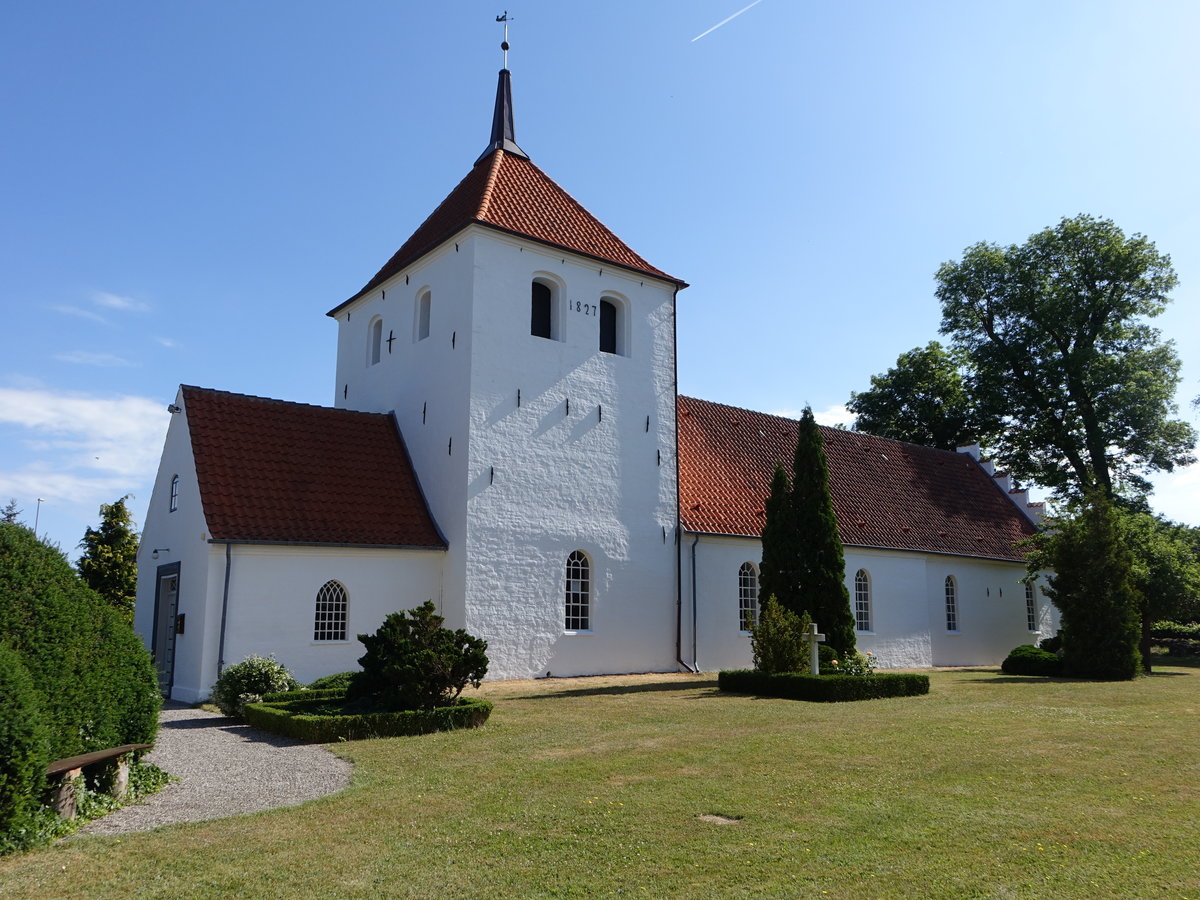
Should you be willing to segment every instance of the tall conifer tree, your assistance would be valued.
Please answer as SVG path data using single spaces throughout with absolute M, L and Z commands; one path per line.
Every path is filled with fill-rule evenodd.
M 126 505 L 127 495 L 112 503 L 100 505 L 101 522 L 98 529 L 88 528 L 78 547 L 84 550 L 77 563 L 77 570 L 84 581 L 106 601 L 121 612 L 128 620 L 132 621 L 136 599 L 138 534 L 134 529 L 132 517 Z
M 787 474 L 781 465 L 777 465 L 772 479 L 771 492 L 765 505 L 765 521 L 762 537 L 762 557 L 759 576 L 759 606 L 760 614 L 767 599 L 773 596 L 782 607 L 800 615 L 801 609 L 796 586 L 796 562 L 799 551 L 790 494 L 791 490 Z
M 829 486 L 828 466 L 821 434 L 810 407 L 806 407 L 799 424 L 791 496 L 792 518 L 795 524 L 798 552 L 796 585 L 802 607 L 797 614 L 807 612 L 827 637 L 825 642 L 843 656 L 856 651 L 855 624 L 845 583 L 844 551 L 833 510 Z

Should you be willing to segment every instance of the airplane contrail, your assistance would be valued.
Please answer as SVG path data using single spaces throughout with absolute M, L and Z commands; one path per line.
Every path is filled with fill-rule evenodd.
M 692 39 L 691 42 L 695 42 L 726 24 L 760 3 L 763 0 L 754 0 L 749 4 L 741 9 Z

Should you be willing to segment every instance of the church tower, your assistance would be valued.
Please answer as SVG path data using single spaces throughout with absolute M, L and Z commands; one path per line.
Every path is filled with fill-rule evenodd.
M 677 669 L 677 522 L 675 297 L 685 284 L 640 257 L 536 166 L 515 140 L 510 72 L 504 67 L 499 75 L 490 142 L 469 173 L 364 287 L 329 313 L 339 326 L 335 404 L 341 408 L 394 414 L 447 547 L 439 606 L 450 624 L 488 639 L 492 678 Z

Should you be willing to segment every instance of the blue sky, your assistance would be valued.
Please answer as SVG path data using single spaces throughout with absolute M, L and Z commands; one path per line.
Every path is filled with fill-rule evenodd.
M 1189 2 L 811 2 L 764 0 L 707 34 L 747 0 L 511 2 L 511 52 L 518 141 L 536 163 L 649 261 L 692 284 L 679 298 L 679 389 L 686 394 L 771 412 L 793 412 L 810 403 L 826 422 L 902 352 L 938 336 L 934 270 L 980 239 L 1010 244 L 1078 212 L 1111 218 L 1171 254 L 1181 281 L 1171 310 L 1156 322 L 1184 359 L 1181 414 L 1196 423 L 1190 399 L 1200 393 L 1200 120 L 1198 116 L 1200 5 Z M 359 289 L 468 170 L 487 141 L 499 53 L 501 4 L 366 2 L 10 2 L 0 10 L 0 172 L 0 296 L 4 317 L 0 372 L 0 504 L 15 496 L 30 523 L 41 496 L 40 531 L 70 551 L 104 503 L 130 492 L 137 522 L 143 521 L 171 402 L 179 382 L 331 405 L 336 326 L 323 313 Z M 1154 506 L 1172 518 L 1200 525 L 1200 465 L 1160 480 Z

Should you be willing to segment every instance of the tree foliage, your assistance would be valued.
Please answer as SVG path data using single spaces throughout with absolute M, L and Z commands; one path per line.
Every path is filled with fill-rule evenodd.
M 467 684 L 478 687 L 487 671 L 486 641 L 472 636 L 462 629 L 452 631 L 443 627 L 444 621 L 431 600 L 412 610 L 390 614 L 374 635 L 357 635 L 366 648 L 366 654 L 358 660 L 363 669 L 352 678 L 348 697 L 369 699 L 378 708 L 397 710 L 428 709 L 452 704 Z
M 771 596 L 797 616 L 808 614 L 827 636 L 826 644 L 840 654 L 855 653 L 854 621 L 845 584 L 844 552 L 833 511 L 829 487 L 828 467 L 820 431 L 810 408 L 806 408 L 799 423 L 790 483 L 783 467 L 777 467 L 767 503 L 763 537 L 763 555 L 760 570 L 760 596 Z
M 924 347 L 918 347 L 900 355 L 895 366 L 884 374 L 871 376 L 871 389 L 861 393 L 853 392 L 846 408 L 856 415 L 853 430 L 893 439 L 949 450 L 971 442 L 990 444 L 1000 431 L 1000 416 L 977 409 L 962 373 L 963 359 L 959 351 L 944 348 L 938 341 L 931 341 Z
M 845 580 L 844 550 L 834 513 L 829 486 L 828 465 L 819 428 L 810 408 L 806 407 L 799 423 L 797 445 L 794 458 L 791 503 L 798 535 L 798 592 L 804 605 L 804 610 L 827 636 L 826 644 L 843 656 L 856 652 L 854 621 Z
M 138 534 L 134 529 L 132 517 L 126 505 L 129 494 L 112 503 L 100 505 L 101 521 L 97 529 L 88 528 L 78 547 L 84 550 L 77 563 L 79 573 L 86 583 L 131 622 L 136 602 Z
M 1057 521 L 1057 530 L 1043 538 L 1041 549 L 1031 561 L 1031 565 L 1052 570 L 1046 592 L 1062 614 L 1063 673 L 1069 676 L 1106 679 L 1131 679 L 1142 670 L 1140 647 L 1141 626 L 1139 622 L 1143 599 L 1135 583 L 1134 564 L 1116 508 L 1100 489 L 1091 491 L 1074 517 Z
M 1003 465 L 1021 479 L 1035 482 L 1064 495 L 1081 496 L 1096 486 L 1110 496 L 1120 493 L 1139 495 L 1149 490 L 1146 474 L 1193 462 L 1194 429 L 1174 417 L 1180 364 L 1173 345 L 1146 322 L 1164 311 L 1177 280 L 1169 259 L 1142 235 L 1126 236 L 1112 221 L 1081 215 L 1032 235 L 1024 244 L 1005 247 L 983 242 L 968 248 L 960 261 L 944 263 L 937 272 L 937 294 L 942 306 L 941 332 L 950 336 L 970 368 L 968 386 L 977 414 L 1003 417 L 1005 426 L 993 451 Z
M 764 673 L 773 674 L 808 671 L 810 660 L 808 645 L 802 636 L 810 629 L 811 620 L 807 615 L 799 616 L 779 603 L 773 595 L 767 595 L 761 604 L 758 622 L 751 628 L 751 645 L 754 668 Z
M 11 498 L 9 502 L 0 512 L 0 523 L 15 524 L 19 524 L 19 518 L 23 511 L 18 508 L 16 498 Z

